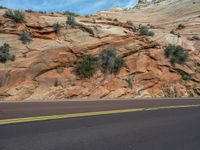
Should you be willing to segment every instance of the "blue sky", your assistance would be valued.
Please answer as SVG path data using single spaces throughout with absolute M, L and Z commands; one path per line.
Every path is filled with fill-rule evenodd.
M 5 6 L 9 8 L 16 9 L 30 9 L 38 11 L 39 10 L 51 12 L 52 11 L 67 11 L 65 10 L 73 11 L 80 14 L 89 14 L 94 13 L 98 11 L 109 9 L 109 8 L 118 6 L 124 8 L 129 8 L 135 5 L 138 1 L 139 0 L 0 0 L 0 4 L 1 6 Z

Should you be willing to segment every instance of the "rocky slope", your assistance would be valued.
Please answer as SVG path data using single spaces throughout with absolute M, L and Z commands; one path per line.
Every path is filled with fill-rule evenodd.
M 80 98 L 84 99 L 93 98 L 125 98 L 148 97 L 196 97 L 200 96 L 200 40 L 191 38 L 200 36 L 200 0 L 164 0 L 166 1 L 156 2 L 144 7 L 137 7 L 129 10 L 115 9 L 98 13 L 90 16 L 85 16 L 75 17 L 78 24 L 75 28 L 65 24 L 67 16 L 59 13 L 47 14 L 25 12 L 26 22 L 20 23 L 15 23 L 11 20 L 3 16 L 5 9 L 0 9 L 0 46 L 4 43 L 9 43 L 11 47 L 11 53 L 16 56 L 15 61 L 8 61 L 5 63 L 0 63 L 0 99 L 5 100 L 51 99 L 55 99 Z M 118 74 L 104 74 L 98 70 L 91 78 L 83 78 L 76 74 L 76 62 L 85 55 L 91 55 L 96 56 L 105 48 L 111 45 L 117 49 L 117 54 L 125 59 L 125 64 Z M 164 54 L 164 46 L 170 43 L 180 45 L 190 54 L 188 60 L 185 65 L 171 64 Z M 24 44 L 19 40 L 19 36 L 22 31 L 26 31 L 31 33 L 33 37 L 33 41 L 29 44 Z M 155 36 L 151 37 L 138 35 L 137 29 L 142 25 L 147 27 L 155 32 Z M 57 22 L 61 24 L 61 30 L 57 35 L 54 31 L 52 25 Z M 191 77 L 186 80 L 183 79 L 183 74 Z M 185 25 L 183 28 L 178 28 L 179 24 Z M 125 22 L 132 21 L 133 25 Z M 115 18 L 119 21 L 110 21 Z

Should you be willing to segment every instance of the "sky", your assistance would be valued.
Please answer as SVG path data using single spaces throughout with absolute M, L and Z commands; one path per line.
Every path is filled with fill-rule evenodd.
M 14 9 L 31 9 L 37 11 L 46 11 L 50 12 L 57 11 L 72 11 L 77 13 L 81 15 L 91 14 L 99 11 L 106 10 L 113 7 L 117 7 L 128 8 L 132 7 L 137 4 L 138 0 L 0 0 L 0 6 L 3 6 Z

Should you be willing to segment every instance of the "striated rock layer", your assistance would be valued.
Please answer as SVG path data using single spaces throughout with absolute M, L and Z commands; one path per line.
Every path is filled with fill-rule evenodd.
M 196 97 L 200 96 L 200 40 L 195 40 L 191 37 L 200 36 L 200 1 L 196 0 L 166 0 L 157 2 L 144 7 L 140 6 L 133 9 L 125 10 L 120 9 L 101 12 L 94 15 L 88 16 L 76 17 L 78 24 L 75 28 L 65 24 L 67 16 L 58 13 L 52 14 L 45 14 L 24 12 L 26 17 L 26 22 L 22 23 L 15 23 L 11 20 L 3 16 L 5 9 L 0 9 L 0 46 L 4 43 L 8 43 L 12 46 L 11 53 L 16 56 L 15 61 L 8 61 L 5 63 L 0 63 L 0 99 L 5 100 L 52 99 L 64 99 L 79 98 L 83 99 L 94 98 L 127 98 L 150 97 Z M 76 64 L 77 60 L 88 54 L 96 56 L 105 48 L 111 45 L 117 49 L 117 54 L 125 59 L 125 64 L 118 74 L 104 74 L 98 70 L 92 78 L 83 78 L 77 75 L 76 70 Z M 185 48 L 189 54 L 189 58 L 185 65 L 172 65 L 164 55 L 164 46 L 169 43 L 179 45 Z M 29 44 L 24 45 L 19 39 L 19 34 L 23 31 L 27 31 L 31 33 L 33 37 L 33 41 Z M 140 25 L 146 26 L 156 33 L 154 37 L 140 36 L 137 31 Z M 55 33 L 52 26 L 55 22 L 59 22 L 62 26 L 59 34 Z M 183 80 L 183 75 L 191 76 L 189 80 Z M 183 24 L 184 28 L 177 28 L 179 24 Z M 133 22 L 133 25 L 127 24 L 128 20 Z M 107 21 L 111 19 L 118 19 L 118 21 Z M 169 34 L 173 29 L 176 34 Z M 178 38 L 177 34 L 181 35 Z

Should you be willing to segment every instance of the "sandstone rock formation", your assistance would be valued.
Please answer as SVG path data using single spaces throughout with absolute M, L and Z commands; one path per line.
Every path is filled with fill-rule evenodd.
M 3 16 L 5 9 L 0 9 L 0 46 L 4 43 L 8 43 L 12 46 L 11 53 L 16 56 L 15 61 L 8 61 L 5 63 L 0 63 L 0 99 L 5 100 L 53 99 L 64 99 L 79 98 L 83 99 L 98 98 L 125 98 L 148 97 L 196 97 L 200 96 L 200 40 L 193 39 L 194 36 L 200 36 L 200 1 L 196 0 L 167 0 L 144 7 L 135 8 L 128 10 L 113 10 L 101 12 L 90 16 L 82 16 L 76 17 L 78 24 L 75 28 L 65 24 L 67 16 L 60 13 L 50 14 L 45 14 L 25 12 L 26 20 L 24 23 L 15 23 L 11 20 Z M 77 75 L 76 70 L 76 64 L 77 60 L 88 54 L 96 56 L 106 47 L 111 45 L 117 49 L 117 54 L 125 59 L 125 64 L 118 74 L 107 74 L 97 71 L 93 77 L 89 78 L 83 78 Z M 164 46 L 170 43 L 180 45 L 186 49 L 189 54 L 189 58 L 185 65 L 171 64 L 164 54 Z M 24 45 L 19 39 L 19 34 L 23 31 L 27 31 L 31 33 L 33 37 L 33 41 L 29 44 Z M 142 25 L 147 27 L 155 32 L 155 37 L 140 36 L 136 30 Z M 55 33 L 52 26 L 57 22 L 61 23 L 61 31 L 57 34 Z M 184 80 L 182 75 L 187 75 L 192 78 Z M 134 25 L 126 24 L 128 20 L 132 21 Z M 108 18 L 116 19 L 119 21 L 109 21 Z M 179 24 L 183 24 L 184 28 L 178 28 Z M 173 29 L 176 34 L 170 33 Z M 181 35 L 178 38 L 177 34 Z

